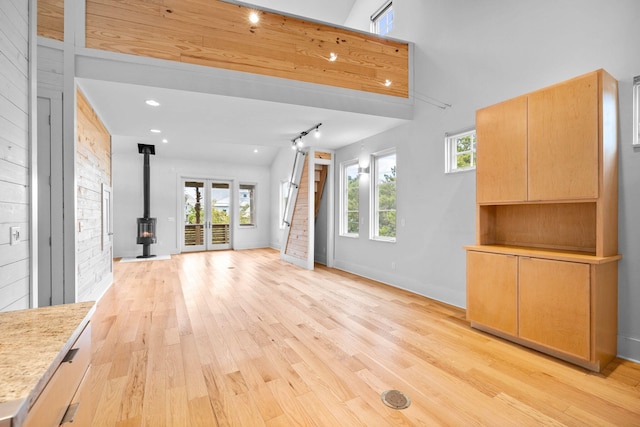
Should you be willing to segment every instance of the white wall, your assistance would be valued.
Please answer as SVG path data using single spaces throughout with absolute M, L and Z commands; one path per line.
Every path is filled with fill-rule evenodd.
M 0 181 L 0 311 L 29 308 L 30 304 L 30 189 L 30 159 L 29 154 L 30 74 L 29 51 L 30 29 L 28 11 L 30 4 L 25 1 L 4 1 L 0 2 L 0 82 Z M 10 245 L 10 229 L 13 225 L 20 227 L 21 241 L 14 245 Z
M 179 254 L 178 229 L 183 218 L 178 215 L 182 201 L 178 194 L 180 176 L 195 178 L 210 178 L 234 181 L 234 189 L 238 188 L 239 183 L 256 183 L 256 227 L 239 229 L 236 217 L 232 240 L 234 249 L 241 249 L 269 247 L 271 217 L 270 204 L 271 197 L 270 172 L 268 167 L 249 166 L 228 164 L 217 164 L 211 161 L 199 161 L 165 158 L 162 154 L 162 143 L 156 147 L 156 154 L 150 157 L 151 216 L 157 218 L 157 244 L 151 246 L 151 253 L 156 255 Z M 114 257 L 132 257 L 142 254 L 142 246 L 136 244 L 136 218 L 143 216 L 143 155 L 138 153 L 136 143 L 129 138 L 114 136 L 112 165 L 113 169 L 114 243 Z
M 363 157 L 382 148 L 397 147 L 397 176 L 398 220 L 405 219 L 405 226 L 398 225 L 397 244 L 368 241 L 368 183 L 361 186 L 361 203 L 365 220 L 359 240 L 336 237 L 336 266 L 459 306 L 465 307 L 465 253 L 461 246 L 475 242 L 475 172 L 444 175 L 444 134 L 474 126 L 476 109 L 603 67 L 619 80 L 620 130 L 620 212 L 619 251 L 624 257 L 619 266 L 619 356 L 640 360 L 640 224 L 640 200 L 637 188 L 640 183 L 640 152 L 632 149 L 632 111 L 631 92 L 633 76 L 640 74 L 640 57 L 638 53 L 640 2 L 633 0 L 532 0 L 515 2 L 508 0 L 394 0 L 395 28 L 391 36 L 415 42 L 415 118 L 408 124 L 337 151 L 337 163 L 349 159 Z M 346 25 L 367 30 L 369 15 L 380 5 L 380 1 L 358 0 Z M 432 105 L 441 102 L 451 104 L 451 108 L 442 109 Z M 391 269 L 391 261 L 396 262 L 396 270 Z

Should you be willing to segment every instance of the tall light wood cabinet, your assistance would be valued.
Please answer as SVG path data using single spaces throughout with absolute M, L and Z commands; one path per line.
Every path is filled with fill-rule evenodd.
M 621 257 L 617 252 L 617 82 L 604 70 L 597 71 L 479 110 L 476 117 L 477 145 L 477 167 L 476 244 L 464 247 L 467 251 L 467 317 L 473 327 L 495 334 L 598 372 L 617 354 L 617 262 Z

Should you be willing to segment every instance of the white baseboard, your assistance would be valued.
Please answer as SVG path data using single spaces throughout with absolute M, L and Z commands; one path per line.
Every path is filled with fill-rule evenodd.
M 392 273 L 338 260 L 334 260 L 334 268 L 338 269 L 383 283 L 398 288 L 429 298 L 455 306 L 465 308 L 466 296 L 464 292 L 457 292 L 445 287 L 424 283 Z
M 622 335 L 618 335 L 618 357 L 637 363 L 640 363 L 640 339 L 635 337 L 631 337 Z

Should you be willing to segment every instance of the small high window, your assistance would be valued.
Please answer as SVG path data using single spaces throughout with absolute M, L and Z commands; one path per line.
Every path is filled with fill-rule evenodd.
M 255 226 L 255 184 L 240 184 L 239 193 L 239 219 L 240 226 Z
M 386 3 L 371 16 L 371 32 L 382 36 L 387 35 L 393 28 L 393 11 L 392 2 L 390 1 Z
M 341 163 L 341 194 L 340 199 L 341 207 L 340 234 L 343 236 L 358 237 L 359 233 L 359 181 L 358 160 Z
M 475 169 L 476 165 L 476 131 L 473 130 L 465 132 L 449 135 L 448 133 L 445 138 L 445 172 L 449 173 Z

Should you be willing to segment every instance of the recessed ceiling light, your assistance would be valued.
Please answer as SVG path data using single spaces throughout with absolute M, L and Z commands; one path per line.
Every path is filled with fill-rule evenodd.
M 150 129 L 150 132 L 158 134 L 161 133 L 161 130 L 157 129 Z
M 254 153 L 258 153 L 260 151 L 258 149 L 254 149 L 253 151 Z
M 151 99 L 149 99 L 145 101 L 146 104 L 155 107 L 160 106 L 160 103 L 155 100 Z
M 338 57 L 338 55 L 336 53 L 332 52 L 330 54 L 329 61 L 332 62 L 336 61 Z
M 391 86 L 392 82 L 391 80 L 387 79 L 386 78 L 384 85 L 388 87 Z
M 163 139 L 162 140 L 163 143 L 168 143 L 168 139 L 165 138 Z
M 258 23 L 259 21 L 259 16 L 257 12 L 253 11 L 249 14 L 249 21 L 254 24 Z

